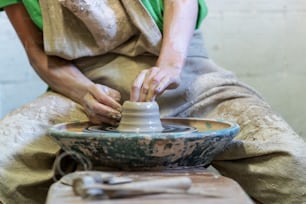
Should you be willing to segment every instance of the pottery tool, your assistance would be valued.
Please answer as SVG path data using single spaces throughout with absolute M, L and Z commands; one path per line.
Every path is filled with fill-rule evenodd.
M 88 176 L 83 176 L 75 178 L 72 183 L 73 190 L 76 195 L 84 197 L 84 196 L 88 195 L 95 196 L 104 195 L 104 193 L 102 189 L 97 189 L 93 187 L 97 184 L 103 184 L 114 185 L 128 183 L 132 182 L 133 180 L 132 178 L 128 177 L 110 176 L 106 177 L 99 175 L 86 175 Z
M 192 184 L 191 178 L 187 177 L 179 177 L 163 178 L 151 180 L 147 180 L 137 181 L 133 182 L 130 177 L 114 177 L 107 179 L 103 181 L 91 176 L 83 176 L 73 180 L 73 190 L 75 194 L 84 198 L 118 198 L 129 197 L 138 195 L 155 194 L 166 193 L 185 194 Z
M 87 177 L 81 177 L 73 180 L 73 190 L 76 195 L 80 196 L 85 199 L 105 199 L 126 198 L 130 197 L 147 195 L 152 194 L 175 194 L 188 195 L 210 197 L 218 198 L 223 197 L 223 195 L 216 194 L 216 192 L 190 191 L 192 183 L 191 179 L 188 177 L 179 177 L 163 178 L 151 180 L 147 180 L 132 182 L 128 181 L 128 183 L 120 183 L 127 181 L 128 177 L 120 178 L 116 178 L 118 182 L 110 184 L 102 183 L 97 183 L 93 178 Z

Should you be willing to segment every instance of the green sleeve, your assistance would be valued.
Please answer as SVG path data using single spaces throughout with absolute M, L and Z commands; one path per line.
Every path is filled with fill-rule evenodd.
M 21 2 L 21 0 L 0 0 L 0 11 L 2 11 L 4 7 L 14 4 Z
M 163 0 L 142 0 L 142 2 L 144 6 L 150 14 L 161 31 L 163 30 L 163 11 L 164 9 Z
M 198 29 L 201 25 L 202 22 L 207 15 L 208 13 L 208 8 L 206 4 L 205 0 L 198 0 L 199 4 L 198 18 L 197 20 L 196 29 Z
M 39 2 L 39 0 L 0 0 L 0 9 L 1 9 L 6 6 L 14 4 L 22 1 L 29 14 L 34 23 L 41 29 L 43 28 L 42 16 L 40 7 Z M 163 12 L 164 8 L 163 4 L 163 0 L 142 0 L 143 5 L 144 5 L 158 26 L 161 31 L 163 30 Z M 199 9 L 198 13 L 198 17 L 196 25 L 196 29 L 199 28 L 203 20 L 207 15 L 208 10 L 206 5 L 205 0 L 198 0 Z
M 4 7 L 14 4 L 19 3 L 23 3 L 31 18 L 34 23 L 41 29 L 42 29 L 43 25 L 42 19 L 41 8 L 40 10 L 39 0 L 0 0 L 0 11 L 3 10 Z
M 41 10 L 39 2 L 39 0 L 22 0 L 23 3 L 31 18 L 34 23 L 41 29 L 43 28 L 43 24 Z
M 142 2 L 144 6 L 148 11 L 154 20 L 161 31 L 163 30 L 163 12 L 164 8 L 163 1 L 165 0 L 142 0 Z M 205 2 L 205 0 L 198 0 L 199 9 L 198 13 L 198 17 L 196 25 L 196 29 L 199 28 L 203 20 L 207 15 L 208 11 L 207 6 Z

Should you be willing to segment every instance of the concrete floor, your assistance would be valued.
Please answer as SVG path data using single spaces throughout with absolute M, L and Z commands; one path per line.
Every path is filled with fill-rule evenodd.
M 271 1 L 261 0 L 206 0 L 209 7 L 209 14 L 202 26 L 210 56 L 220 65 L 235 72 L 239 78 L 257 89 L 274 108 L 278 112 L 292 125 L 297 132 L 306 138 L 306 109 L 305 105 L 306 99 L 306 68 L 306 59 L 305 55 L 306 45 L 305 35 L 306 31 L 306 0 L 275 0 Z M 19 106 L 32 100 L 45 91 L 46 85 L 36 75 L 30 66 L 18 39 L 3 12 L 0 15 L 0 62 L 0 117 Z

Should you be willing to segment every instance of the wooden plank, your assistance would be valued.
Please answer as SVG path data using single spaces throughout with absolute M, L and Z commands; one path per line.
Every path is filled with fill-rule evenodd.
M 80 197 L 74 195 L 72 187 L 59 181 L 53 184 L 50 188 L 46 204 L 59 204 L 63 203 L 68 204 L 93 204 L 97 203 L 110 204 L 131 204 L 129 203 L 138 204 L 167 204 L 171 203 L 180 204 L 185 204 L 189 202 L 196 204 L 210 203 L 215 204 L 229 204 L 227 203 L 244 204 L 253 203 L 237 182 L 229 178 L 205 171 L 201 170 L 189 170 L 185 171 L 173 171 L 151 172 L 110 172 L 118 176 L 128 176 L 136 180 L 141 180 L 161 178 L 167 178 L 175 176 L 188 176 L 192 181 L 191 192 L 201 192 L 212 196 L 201 196 L 177 194 L 159 194 L 139 196 L 128 198 L 112 199 L 98 200 L 94 201 L 90 200 L 85 200 Z

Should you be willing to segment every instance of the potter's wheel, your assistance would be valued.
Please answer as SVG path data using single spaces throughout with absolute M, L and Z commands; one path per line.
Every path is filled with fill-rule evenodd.
M 152 132 L 145 132 L 154 134 L 158 133 L 162 134 L 163 133 L 185 133 L 196 132 L 197 130 L 197 128 L 189 126 L 174 124 L 162 124 L 163 129 L 162 131 Z M 84 129 L 85 132 L 107 133 L 109 132 L 116 133 L 120 133 L 120 132 L 124 133 L 124 131 L 118 131 L 116 127 L 108 126 L 96 125 L 92 125 Z M 132 134 L 138 133 L 136 132 L 132 132 Z
M 90 160 L 93 165 L 129 170 L 144 170 L 194 167 L 205 166 L 209 165 L 210 163 L 217 154 L 223 151 L 226 146 L 238 133 L 240 129 L 238 124 L 220 120 L 197 118 L 161 118 L 161 122 L 164 130 L 160 132 L 118 132 L 115 127 L 103 126 L 96 126 L 88 122 L 75 122 L 58 124 L 50 128 L 48 134 L 66 151 L 71 152 L 75 152 L 82 155 Z

